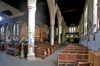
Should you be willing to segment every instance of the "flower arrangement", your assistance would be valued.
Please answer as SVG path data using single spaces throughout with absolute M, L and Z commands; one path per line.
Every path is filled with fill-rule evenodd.
M 32 48 L 33 47 L 31 43 L 29 46 L 29 48 Z

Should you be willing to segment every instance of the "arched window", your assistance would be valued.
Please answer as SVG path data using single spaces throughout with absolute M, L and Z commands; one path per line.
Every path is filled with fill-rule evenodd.
M 76 29 L 74 26 L 74 31 L 75 33 Z
M 17 24 L 17 35 L 19 35 L 19 24 Z
M 14 36 L 15 34 L 15 32 L 16 28 L 15 30 L 15 25 L 14 23 L 13 34 Z
M 1 22 L 4 18 L 1 14 L 0 16 L 0 20 Z
M 0 15 L 0 20 L 1 22 L 2 18 Z
M 72 28 L 72 34 L 73 32 L 73 26 Z
M 2 26 L 1 29 L 1 34 L 5 33 L 4 32 L 4 26 Z
M 69 32 L 71 32 L 71 26 L 69 29 Z
M 60 27 L 61 29 L 60 34 L 62 34 L 62 26 Z

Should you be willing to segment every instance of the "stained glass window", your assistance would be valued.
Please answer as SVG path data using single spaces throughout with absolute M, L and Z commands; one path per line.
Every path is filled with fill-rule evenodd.
M 15 36 L 15 29 L 16 31 L 15 27 L 15 23 L 14 26 L 13 31 L 14 29 L 13 33 Z

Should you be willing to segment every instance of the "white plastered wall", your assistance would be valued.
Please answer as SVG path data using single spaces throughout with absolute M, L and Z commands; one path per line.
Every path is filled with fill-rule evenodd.
M 81 38 L 81 44 L 83 44 L 83 45 L 88 47 L 90 49 L 95 51 L 99 50 L 97 49 L 100 48 L 100 43 L 99 45 L 100 41 L 99 38 L 100 40 L 99 34 L 100 36 L 100 31 L 99 31 L 95 33 L 92 33 L 96 31 L 94 29 L 93 31 L 93 26 L 94 25 L 90 26 L 90 31 L 92 34 L 87 35 L 89 36 L 85 36 L 81 37 L 83 38 L 83 42 Z M 93 0 L 91 1 L 92 0 L 87 0 L 88 8 L 88 17 L 87 17 L 89 21 L 87 22 L 92 22 L 90 23 L 94 24 L 93 21 Z M 89 42 L 88 40 L 89 37 Z M 81 17 L 81 19 L 82 19 L 82 18 Z M 84 19 L 84 18 L 83 17 L 83 19 Z M 86 45 L 86 43 L 87 43 L 87 44 Z
M 5 3 L 1 1 L 0 2 L 0 14 L 2 11 L 9 10 L 14 14 L 17 14 L 21 12 L 21 11 Z

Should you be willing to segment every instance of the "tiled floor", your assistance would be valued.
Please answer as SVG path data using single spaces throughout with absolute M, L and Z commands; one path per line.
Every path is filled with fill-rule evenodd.
M 14 57 L 14 56 L 8 54 L 8 56 L 6 52 L 2 51 L 0 51 L 0 66 L 57 66 L 57 59 L 58 53 L 62 53 L 62 50 L 66 47 L 64 46 L 57 51 L 45 59 L 43 59 L 45 60 L 41 62 L 39 61 L 28 61 L 25 59 L 20 59 L 19 56 Z

